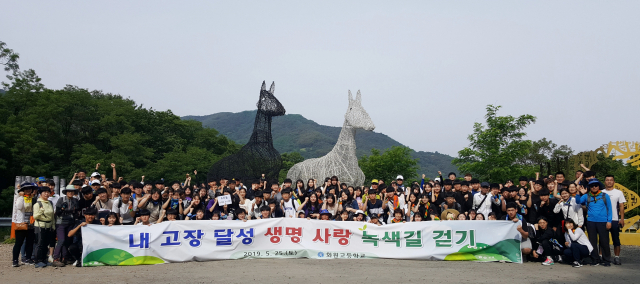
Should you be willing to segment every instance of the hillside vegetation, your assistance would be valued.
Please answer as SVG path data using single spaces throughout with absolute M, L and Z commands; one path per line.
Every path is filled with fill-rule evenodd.
M 320 157 L 326 154 L 332 149 L 338 138 L 341 128 L 321 125 L 298 114 L 288 114 L 280 117 L 274 117 L 272 124 L 272 130 L 275 148 L 281 153 L 298 152 L 306 159 Z M 202 116 L 186 116 L 182 119 L 200 121 L 204 127 L 214 128 L 221 134 L 238 143 L 245 144 L 251 136 L 256 110 L 236 113 L 225 112 Z M 451 164 L 453 157 L 435 152 L 412 151 L 411 156 L 418 160 L 419 169 L 416 174 L 420 175 L 424 173 L 434 178 L 438 170 L 445 172 L 456 171 L 456 167 Z M 383 151 L 394 146 L 402 146 L 402 144 L 386 135 L 381 133 L 365 131 L 356 131 L 357 156 L 370 155 L 372 149 L 378 149 Z

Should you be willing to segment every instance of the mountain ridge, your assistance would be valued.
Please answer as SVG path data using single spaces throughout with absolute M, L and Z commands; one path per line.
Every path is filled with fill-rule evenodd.
M 288 114 L 284 116 L 274 117 L 272 123 L 272 132 L 274 147 L 281 153 L 298 152 L 306 159 L 320 157 L 330 152 L 337 140 L 342 127 L 338 127 L 321 125 L 298 114 Z M 253 129 L 256 110 L 236 112 L 223 112 L 200 116 L 183 116 L 182 119 L 200 121 L 204 127 L 214 128 L 221 134 L 240 144 L 244 144 L 248 141 Z M 419 169 L 416 174 L 416 178 L 423 173 L 430 177 L 435 177 L 438 170 L 447 173 L 452 171 L 457 173 L 457 168 L 451 164 L 452 156 L 435 152 L 418 151 L 412 150 L 411 156 L 418 160 Z M 356 156 L 371 155 L 371 149 L 375 148 L 382 151 L 393 146 L 406 146 L 384 134 L 372 131 L 357 130 L 355 139 L 357 147 Z

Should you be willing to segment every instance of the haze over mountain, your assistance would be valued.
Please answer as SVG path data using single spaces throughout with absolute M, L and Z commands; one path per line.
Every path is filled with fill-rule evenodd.
M 288 115 L 273 118 L 272 125 L 272 130 L 274 146 L 280 153 L 298 152 L 306 159 L 320 157 L 326 154 L 332 149 L 338 138 L 342 127 L 336 127 L 321 125 L 298 114 L 286 114 Z M 230 139 L 241 144 L 246 144 L 252 133 L 256 110 L 236 113 L 224 112 L 201 116 L 185 116 L 181 119 L 189 119 L 202 122 L 203 126 L 215 129 Z M 412 151 L 412 157 L 418 159 L 419 170 L 417 176 L 423 173 L 432 178 L 436 176 L 438 169 L 445 174 L 452 171 L 457 172 L 456 166 L 451 165 L 452 156 L 436 152 Z M 382 151 L 393 146 L 405 146 L 385 134 L 361 130 L 356 130 L 356 136 L 357 156 L 369 155 L 372 147 Z

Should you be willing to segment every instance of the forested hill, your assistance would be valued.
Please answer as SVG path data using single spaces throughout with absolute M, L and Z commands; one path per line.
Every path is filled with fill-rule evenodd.
M 341 128 L 321 125 L 298 114 L 289 114 L 274 118 L 272 124 L 272 131 L 275 148 L 281 153 L 298 152 L 305 158 L 321 157 L 332 149 L 338 138 Z M 256 110 L 236 113 L 225 112 L 202 116 L 186 116 L 181 119 L 201 121 L 204 127 L 214 128 L 221 134 L 238 143 L 245 144 L 250 137 L 253 127 Z M 450 164 L 453 157 L 435 152 L 412 151 L 412 157 L 417 158 L 420 168 L 418 174 L 425 173 L 429 176 L 434 177 L 438 170 L 445 172 L 456 171 L 456 167 Z M 356 136 L 357 156 L 369 155 L 372 148 L 383 150 L 395 146 L 403 145 L 387 135 L 380 133 L 358 130 Z

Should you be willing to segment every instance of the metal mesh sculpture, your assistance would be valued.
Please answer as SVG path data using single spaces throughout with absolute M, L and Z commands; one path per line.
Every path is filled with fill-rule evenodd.
M 351 185 L 358 186 L 364 184 L 365 177 L 358 165 L 358 160 L 356 154 L 355 133 L 356 129 L 362 129 L 372 131 L 375 127 L 368 114 L 361 105 L 361 95 L 359 90 L 354 101 L 349 90 L 349 105 L 343 126 L 337 142 L 333 149 L 326 155 L 319 158 L 309 159 L 294 165 L 288 172 L 287 177 L 293 180 L 299 180 L 316 179 L 320 181 L 326 177 L 337 176 L 341 182 Z
M 248 143 L 241 148 L 238 153 L 225 157 L 213 165 L 208 174 L 208 180 L 219 180 L 223 177 L 232 178 L 240 178 L 247 180 L 259 178 L 263 174 L 270 179 L 277 179 L 282 163 L 280 154 L 273 146 L 271 130 L 272 117 L 284 115 L 286 111 L 274 95 L 275 83 L 272 83 L 270 90 L 266 90 L 265 82 L 263 81 L 257 106 L 258 110 L 256 115 L 253 132 Z

